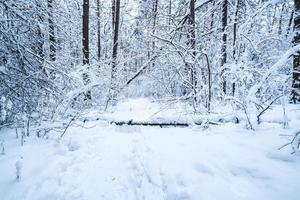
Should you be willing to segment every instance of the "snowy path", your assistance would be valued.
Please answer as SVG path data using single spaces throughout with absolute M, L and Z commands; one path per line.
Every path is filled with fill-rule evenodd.
M 89 129 L 78 128 L 72 127 L 67 133 L 65 138 L 59 143 L 51 140 L 33 139 L 27 141 L 24 147 L 13 147 L 17 141 L 8 137 L 6 155 L 0 156 L 0 200 L 129 200 L 215 200 L 219 199 L 238 200 L 252 200 L 256 199 L 273 200 L 281 199 L 300 200 L 300 156 L 291 156 L 288 152 L 275 150 L 285 141 L 278 134 L 279 126 L 269 127 L 254 133 L 232 125 L 213 127 L 207 130 L 202 130 L 195 128 L 162 128 L 116 127 L 95 122 L 96 127 Z M 15 169 L 14 164 L 21 154 L 24 158 L 21 181 L 15 182 Z

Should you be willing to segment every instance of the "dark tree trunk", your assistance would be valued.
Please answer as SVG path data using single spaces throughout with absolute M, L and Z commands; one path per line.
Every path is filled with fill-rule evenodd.
M 170 31 L 171 26 L 171 22 L 172 8 L 172 0 L 169 0 L 168 13 L 169 17 L 168 15 L 168 28 Z
M 292 26 L 294 15 L 294 10 L 293 10 L 290 16 L 289 23 L 287 29 L 286 37 L 288 37 L 289 34 L 292 28 Z
M 49 34 L 50 50 L 50 58 L 53 63 L 56 59 L 56 42 L 55 33 L 53 17 L 53 0 L 48 0 L 48 16 L 49 30 Z
M 83 42 L 83 63 L 84 65 L 88 65 L 89 63 L 89 0 L 83 0 L 83 19 L 82 24 L 83 22 L 82 28 L 82 32 L 83 36 L 82 40 Z M 88 74 L 84 73 L 83 76 L 84 83 L 87 84 L 90 82 Z M 85 93 L 85 100 L 91 99 L 91 92 L 90 90 Z
M 191 47 L 192 51 L 193 63 L 190 68 L 191 78 L 191 85 L 192 83 L 194 94 L 196 91 L 196 86 L 197 82 L 196 77 L 195 60 L 196 56 L 196 32 L 195 13 L 195 0 L 190 0 L 190 23 L 191 27 L 190 32 L 190 39 Z
M 116 71 L 116 64 L 117 60 L 118 46 L 119 28 L 120 10 L 120 0 L 116 0 L 115 2 L 116 4 L 114 5 L 115 9 L 114 14 L 115 12 L 114 23 L 114 32 L 113 45 L 112 60 L 113 58 L 112 65 L 112 81 L 113 81 Z
M 223 33 L 222 40 L 222 45 L 221 52 L 222 56 L 221 61 L 221 67 L 223 67 L 227 62 L 227 28 L 228 9 L 228 0 L 224 0 L 224 2 L 222 8 L 222 35 Z M 226 77 L 223 77 L 223 91 L 225 95 L 226 93 Z M 224 70 L 223 70 L 221 74 L 221 76 L 223 76 Z
M 237 62 L 237 36 L 238 26 L 237 28 L 238 22 L 238 17 L 240 2 L 240 0 L 236 0 L 235 14 L 234 18 L 233 33 L 233 58 L 235 62 L 236 64 Z M 235 96 L 236 84 L 234 81 L 232 84 L 232 95 Z
M 153 0 L 153 8 L 152 13 L 153 17 L 153 21 L 152 34 L 154 35 L 156 31 L 156 27 L 157 15 L 158 4 L 158 0 Z M 155 39 L 153 39 L 152 44 L 152 54 L 154 54 L 155 48 Z M 153 68 L 155 66 L 154 61 L 152 64 Z
M 283 4 L 281 10 L 279 22 L 278 33 L 280 36 L 282 33 L 282 22 L 285 8 L 285 4 Z
M 89 0 L 83 0 L 83 28 L 82 33 L 83 31 L 83 39 L 82 37 L 83 43 L 83 64 L 89 64 Z
M 237 49 L 237 30 L 238 20 L 238 16 L 239 8 L 240 0 L 236 0 L 236 7 L 234 19 L 233 32 L 233 57 L 236 62 L 237 59 L 237 55 L 236 57 Z
M 293 75 L 292 94 L 292 102 L 295 103 L 300 103 L 300 51 L 298 51 L 297 54 L 294 55 L 293 68 Z M 293 44 L 294 42 L 294 46 L 300 44 L 300 1 L 298 0 L 294 0 L 295 11 L 294 12 L 295 16 L 294 20 L 295 34 Z
M 97 53 L 98 61 L 100 61 L 101 55 L 101 26 L 100 11 L 100 0 L 97 0 Z
M 113 28 L 113 42 L 112 57 L 111 78 L 110 89 L 109 93 L 108 98 L 105 105 L 105 110 L 107 109 L 110 101 L 115 99 L 116 93 L 115 82 L 116 80 L 115 79 L 117 70 L 117 66 L 118 46 L 119 33 L 120 15 L 120 0 L 112 0 L 112 24 L 114 25 Z

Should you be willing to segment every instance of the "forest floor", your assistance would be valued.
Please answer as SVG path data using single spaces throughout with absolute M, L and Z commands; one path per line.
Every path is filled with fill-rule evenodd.
M 270 200 L 300 200 L 300 153 L 291 154 L 291 147 L 277 150 L 291 138 L 283 135 L 292 135 L 300 125 L 300 112 L 294 107 L 287 107 L 289 123 L 289 127 L 284 129 L 274 118 L 280 118 L 282 115 L 274 109 L 266 119 L 274 119 L 267 121 L 263 121 L 254 131 L 245 129 L 245 124 L 224 123 L 220 125 L 207 127 L 195 126 L 183 128 L 174 127 L 164 128 L 157 127 L 119 126 L 109 124 L 101 120 L 86 122 L 85 127 L 77 126 L 70 127 L 62 139 L 58 142 L 56 134 L 50 135 L 48 139 L 32 137 L 27 138 L 24 146 L 20 147 L 20 140 L 15 139 L 14 130 L 0 130 L 0 139 L 5 139 L 5 154 L 0 156 L 0 200 L 131 200 L 253 200 L 257 199 Z M 128 112 L 135 110 L 126 104 L 125 108 L 113 117 L 129 117 Z M 15 163 L 21 159 L 22 166 L 20 182 L 16 180 L 16 172 Z M 143 114 L 143 105 L 135 102 L 131 104 Z M 107 114 L 112 118 L 114 114 Z M 140 119 L 146 116 L 141 114 Z

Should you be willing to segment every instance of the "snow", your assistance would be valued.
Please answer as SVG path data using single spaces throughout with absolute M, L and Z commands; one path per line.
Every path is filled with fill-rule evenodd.
M 112 112 L 101 113 L 96 111 L 93 111 L 80 118 L 87 121 L 99 119 L 109 122 L 130 122 L 128 121 L 139 123 L 147 122 L 150 123 L 174 123 L 201 124 L 207 121 L 220 122 L 224 121 L 229 122 L 235 122 L 237 116 L 241 119 L 243 118 L 242 114 L 232 110 L 231 108 L 221 108 L 221 111 L 215 114 L 213 112 L 209 115 L 197 113 L 198 114 L 194 114 L 194 109 L 190 106 L 185 103 L 180 102 L 176 101 L 172 102 L 162 102 L 152 101 L 148 99 L 142 98 L 135 99 L 125 100 L 119 103 L 114 107 Z
M 291 48 L 281 56 L 279 60 L 265 73 L 261 79 L 262 81 L 252 87 L 249 92 L 248 95 L 247 99 L 253 99 L 250 97 L 254 97 L 257 91 L 262 85 L 264 81 L 268 81 L 269 77 L 275 72 L 277 71 L 288 62 L 288 59 L 294 54 L 300 50 L 300 44 L 297 45 Z
M 292 147 L 287 147 L 278 151 L 279 147 L 288 142 L 291 138 L 282 135 L 291 135 L 296 131 L 300 121 L 299 107 L 287 105 L 286 110 L 289 126 L 284 129 L 282 125 L 282 110 L 281 106 L 275 106 L 263 116 L 261 124 L 253 131 L 245 129 L 243 124 L 226 123 L 216 126 L 211 126 L 204 128 L 197 126 L 182 128 L 169 128 L 130 126 L 116 126 L 100 121 L 89 121 L 83 126 L 73 126 L 69 128 L 63 138 L 58 140 L 58 134 L 54 132 L 50 134 L 48 139 L 32 137 L 26 138 L 24 146 L 20 146 L 19 140 L 15 139 L 15 130 L 2 129 L 0 133 L 0 139 L 5 140 L 5 155 L 0 155 L 0 200 L 117 200 L 180 200 L 215 200 L 219 199 L 238 200 L 251 200 L 255 199 L 274 200 L 300 200 L 300 160 L 299 153 L 291 154 Z M 139 99 L 125 102 L 119 105 L 116 113 L 106 114 L 112 117 L 134 117 L 133 113 L 145 113 L 135 117 L 145 121 L 161 107 L 151 101 Z M 21 175 L 19 183 L 16 179 L 16 168 L 20 162 Z

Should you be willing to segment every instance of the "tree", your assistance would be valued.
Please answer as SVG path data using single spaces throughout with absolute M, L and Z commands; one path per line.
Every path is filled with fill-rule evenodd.
M 236 64 L 237 62 L 237 38 L 238 26 L 237 28 L 238 24 L 238 16 L 239 12 L 240 0 L 236 0 L 235 11 L 234 16 L 233 33 L 233 59 Z M 234 81 L 232 84 L 232 96 L 236 95 L 235 94 L 236 83 Z
M 88 65 L 90 60 L 89 59 L 89 0 L 83 0 L 83 8 L 82 27 L 82 32 L 83 50 L 83 63 L 84 65 Z M 85 83 L 86 84 L 88 84 L 90 82 L 88 73 L 85 72 L 83 75 L 83 79 Z M 91 97 L 91 92 L 89 89 L 85 94 L 85 100 L 89 99 L 90 101 Z
M 56 41 L 55 34 L 53 14 L 53 0 L 48 0 L 48 16 L 49 30 L 49 34 L 50 50 L 50 58 L 53 63 L 56 59 Z
M 291 99 L 293 103 L 300 103 L 300 51 L 298 51 L 297 54 L 294 55 L 293 66 L 293 78 L 292 91 L 292 95 Z M 293 44 L 294 42 L 294 46 L 295 46 L 300 43 L 300 1 L 298 0 L 294 0 L 294 5 L 295 9 L 294 14 L 295 15 L 294 20 L 295 34 Z
M 112 82 L 116 74 L 116 66 L 118 51 L 118 46 L 119 32 L 120 14 L 120 0 L 115 0 L 115 5 L 112 6 L 115 8 L 115 11 L 113 12 L 115 17 L 113 19 L 115 20 L 113 21 L 114 27 L 114 32 L 113 43 L 112 60 Z
M 158 0 L 153 0 L 152 4 L 153 3 L 152 13 L 153 21 L 152 34 L 154 35 L 156 31 L 156 23 L 157 19 L 158 5 Z M 155 39 L 153 39 L 152 44 L 152 54 L 154 54 L 155 48 Z M 152 64 L 153 68 L 154 66 L 154 61 Z
M 228 9 L 228 0 L 224 0 L 222 7 L 222 39 L 221 56 L 221 67 L 225 68 L 224 67 L 224 66 L 227 62 L 227 27 Z M 223 93 L 226 94 L 226 77 L 222 77 L 223 80 L 222 85 L 223 83 L 222 90 L 223 88 Z M 223 76 L 224 70 L 223 68 L 221 75 L 222 76 Z
M 98 61 L 100 60 L 101 56 L 101 28 L 100 13 L 100 0 L 97 0 L 97 12 L 96 10 L 97 16 L 97 53 Z
M 82 26 L 82 32 L 83 50 L 83 64 L 89 64 L 89 0 L 83 0 L 83 9 Z
M 190 41 L 192 52 L 192 62 L 190 66 L 190 79 L 192 87 L 194 97 L 194 101 L 195 100 L 197 80 L 196 79 L 196 69 L 195 65 L 196 51 L 196 29 L 195 12 L 195 0 L 190 0 L 190 36 Z

